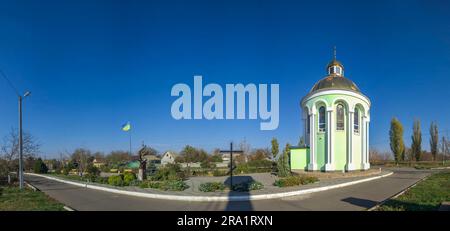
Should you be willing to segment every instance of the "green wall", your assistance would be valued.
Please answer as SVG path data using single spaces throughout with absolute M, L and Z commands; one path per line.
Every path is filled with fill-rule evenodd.
M 310 149 L 308 148 L 291 148 L 290 153 L 290 161 L 291 169 L 296 170 L 307 170 L 307 166 L 309 162 Z

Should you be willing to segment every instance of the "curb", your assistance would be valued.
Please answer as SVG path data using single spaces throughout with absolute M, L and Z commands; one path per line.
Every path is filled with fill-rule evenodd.
M 72 208 L 68 206 L 64 206 L 63 208 L 67 211 L 77 211 Z
M 32 189 L 34 191 L 40 191 L 40 190 L 28 182 L 26 181 L 24 181 L 24 184 L 28 187 Z
M 25 183 L 27 187 L 29 187 L 34 191 L 41 191 L 40 189 L 34 186 L 30 183 L 28 181 L 24 181 L 24 183 Z M 66 205 L 64 205 L 63 209 L 67 211 L 77 211 L 72 208 Z M 27 174 L 29 173 L 24 173 Z M 37 175 L 39 174 L 34 174 Z
M 421 182 L 427 179 L 430 175 L 427 176 L 421 179 L 412 185 L 401 191 L 391 197 L 390 197 L 386 199 L 374 206 L 366 210 L 369 211 L 373 211 L 377 209 L 381 206 L 385 204 L 388 201 L 392 199 L 394 199 L 402 195 L 412 188 L 414 187 Z
M 144 198 L 159 199 L 169 200 L 184 201 L 209 202 L 214 201 L 246 201 L 257 200 L 276 199 L 286 197 L 302 195 L 311 193 L 324 191 L 348 186 L 370 181 L 378 179 L 389 176 L 393 174 L 393 171 L 383 175 L 349 182 L 333 185 L 315 188 L 301 190 L 288 192 L 257 195 L 231 196 L 187 196 L 169 195 L 148 193 L 128 191 L 116 189 L 109 188 L 93 185 L 64 180 L 48 176 L 40 175 L 41 174 L 28 173 L 26 174 L 30 175 L 42 177 L 60 182 L 82 187 L 104 191 L 109 192 L 131 196 L 144 197 Z

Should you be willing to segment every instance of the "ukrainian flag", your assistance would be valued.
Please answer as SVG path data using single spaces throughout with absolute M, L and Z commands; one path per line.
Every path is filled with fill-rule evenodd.
M 131 126 L 130 122 L 125 123 L 127 124 L 122 125 L 122 129 L 123 131 L 127 131 L 131 130 Z

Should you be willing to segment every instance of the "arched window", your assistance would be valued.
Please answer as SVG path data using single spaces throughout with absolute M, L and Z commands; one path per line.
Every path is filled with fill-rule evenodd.
M 319 108 L 319 132 L 324 132 L 325 130 L 326 125 L 325 122 L 325 107 L 323 106 Z
M 345 123 L 344 106 L 342 104 L 338 104 L 337 106 L 336 115 L 336 130 L 341 130 L 342 132 L 345 128 Z
M 359 133 L 359 110 L 357 109 L 355 109 L 354 116 L 354 131 L 355 133 Z

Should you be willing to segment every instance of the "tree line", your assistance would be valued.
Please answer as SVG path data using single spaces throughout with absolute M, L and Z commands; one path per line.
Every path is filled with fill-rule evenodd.
M 423 160 L 424 151 L 422 147 L 422 133 L 420 120 L 416 119 L 414 120 L 412 128 L 411 145 L 408 149 L 405 145 L 403 138 L 404 129 L 402 123 L 395 117 L 391 120 L 389 133 L 390 143 L 390 148 L 393 154 L 396 164 L 402 161 L 419 161 Z M 447 137 L 442 135 L 441 140 L 439 140 L 439 133 L 438 126 L 436 122 L 431 122 L 429 130 L 429 136 L 430 151 L 433 161 L 445 160 L 445 157 L 449 150 L 450 143 Z M 441 155 L 440 160 L 438 157 L 439 151 Z

